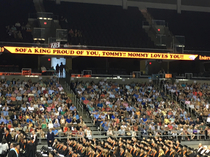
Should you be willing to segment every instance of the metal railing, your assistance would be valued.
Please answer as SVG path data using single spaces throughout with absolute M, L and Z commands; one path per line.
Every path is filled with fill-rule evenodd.
M 172 101 L 174 100 L 179 103 L 180 106 L 184 108 L 189 112 L 190 112 L 190 110 L 189 106 L 186 105 L 183 101 L 179 100 L 178 96 L 173 92 L 171 92 L 171 91 L 167 89 L 167 85 L 162 84 L 161 87 L 162 90 L 171 97 Z
M 166 94 L 171 95 L 169 96 L 173 99 L 171 100 L 174 100 L 179 103 L 179 105 L 185 109 L 188 113 L 193 114 L 194 114 L 196 118 L 199 116 L 199 113 L 194 110 L 194 108 L 192 108 L 187 104 L 185 104 L 185 101 L 180 100 L 177 95 L 173 92 L 171 92 L 168 88 L 167 90 L 167 86 L 165 86 L 162 84 L 161 88 Z M 205 121 L 204 123 L 206 123 Z
M 135 132 L 135 136 L 134 134 L 133 136 L 131 131 L 125 131 L 125 133 L 120 135 L 119 131 L 116 135 L 116 133 L 114 133 L 118 131 L 113 131 L 113 135 L 107 135 L 107 131 L 100 131 L 100 133 L 101 134 L 97 135 L 85 136 L 87 135 L 81 136 L 78 134 L 77 133 L 73 135 L 72 132 L 68 132 L 62 133 L 64 132 L 58 132 L 58 135 L 54 137 L 56 138 L 54 139 L 65 140 L 70 139 L 74 139 L 78 140 L 82 138 L 86 138 L 93 139 L 93 138 L 102 139 L 110 137 L 119 138 L 146 138 L 157 137 L 171 139 L 179 140 L 183 141 L 187 140 L 199 140 L 203 139 L 205 140 L 209 139 L 209 136 L 207 135 L 198 133 L 190 135 L 191 134 L 160 134 L 154 135 L 154 132 L 141 133 L 143 132 L 141 131 L 133 131 Z M 38 139 L 38 143 L 41 144 L 42 142 L 47 140 L 47 137 L 40 137 L 40 133 L 37 133 Z M 45 136 L 47 133 L 48 132 L 45 132 Z M 193 139 L 192 138 L 193 136 Z
M 81 111 L 81 115 L 83 115 L 83 106 L 80 100 L 78 99 L 73 91 L 68 83 L 65 81 L 65 87 L 66 87 L 68 92 L 70 93 L 72 102 L 73 102 L 77 109 L 79 109 Z
M 206 140 L 208 136 L 204 133 L 205 134 L 200 134 L 200 132 L 204 132 L 206 131 L 204 130 L 199 131 L 198 129 L 198 133 L 190 135 L 191 134 L 185 135 L 176 134 L 170 135 L 160 135 L 158 136 L 164 137 L 162 136 L 167 137 L 174 138 L 176 139 L 181 138 L 181 140 L 186 140 L 186 138 L 192 136 L 196 136 L 196 138 L 197 140 L 203 137 Z M 159 84 L 156 85 L 159 86 L 159 89 L 163 89 L 165 92 L 165 93 L 169 94 L 173 101 L 174 100 L 175 100 L 180 103 L 180 106 L 182 106 L 188 109 L 189 112 L 189 108 L 187 108 L 188 106 L 183 103 L 184 102 L 178 100 L 178 98 L 174 93 L 169 91 L 166 86 L 163 85 L 165 84 L 160 84 L 160 81 Z M 94 132 L 92 136 L 94 139 L 94 137 L 101 138 L 106 138 L 110 136 L 104 135 L 108 132 L 106 131 L 102 131 L 101 127 L 100 126 L 98 131 L 91 131 Z M 72 93 L 74 102 L 76 102 L 76 105 L 83 109 L 83 102 L 79 99 L 76 97 L 75 93 L 71 90 L 69 85 L 67 85 L 69 90 L 70 90 L 70 93 Z M 141 131 L 138 131 L 136 135 L 136 137 L 147 137 L 152 136 L 148 134 L 150 133 L 144 134 L 143 135 Z M 91 118 L 93 123 L 93 114 L 91 117 L 91 112 L 88 111 L 86 114 L 86 116 Z M 118 136 L 121 137 L 131 137 L 133 136 L 126 135 L 124 136 Z M 174 130 L 174 132 L 182 132 L 179 130 Z M 153 137 L 158 135 L 151 135 L 153 136 Z M 66 138 L 65 136 L 64 138 Z
M 84 45 L 69 45 L 69 47 L 65 47 L 66 49 L 70 48 L 79 49 L 87 49 L 100 50 L 98 49 L 105 50 L 111 50 L 128 51 L 138 51 L 136 52 L 140 51 L 151 52 L 151 51 L 156 52 L 161 52 L 159 51 L 163 52 L 168 53 L 168 49 L 149 48 L 141 48 L 125 47 L 120 47 L 104 46 L 100 46 Z M 0 46 L 21 46 L 32 47 L 36 46 L 41 47 L 49 47 L 49 45 L 47 44 L 38 44 L 38 45 L 34 43 L 17 42 L 11 42 L 1 41 L 0 44 Z M 61 47 L 64 47 L 65 44 L 61 44 Z

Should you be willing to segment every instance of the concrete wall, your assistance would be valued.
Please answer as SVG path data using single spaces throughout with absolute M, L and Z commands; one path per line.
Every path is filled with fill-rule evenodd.
M 42 68 L 42 66 L 43 66 L 47 68 L 47 69 L 51 68 L 51 60 L 49 61 L 47 60 L 52 58 L 48 56 L 41 56 L 41 63 L 40 63 Z

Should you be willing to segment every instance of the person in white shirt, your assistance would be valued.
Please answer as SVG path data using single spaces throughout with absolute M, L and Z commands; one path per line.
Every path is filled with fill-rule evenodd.
M 28 108 L 30 112 L 33 112 L 34 110 L 34 108 L 32 104 L 28 107 Z
M 63 109 L 63 107 L 61 106 L 58 107 L 58 112 L 61 112 Z
M 104 83 L 103 79 L 102 81 L 99 82 L 101 86 L 102 85 L 104 84 Z
M 135 132 L 132 126 L 131 131 L 131 135 L 132 137 L 136 137 L 136 130 Z
M 48 125 L 48 126 L 49 131 L 52 127 L 53 129 L 53 124 L 51 120 L 50 121 Z
M 107 131 L 107 136 L 112 136 L 113 134 L 113 133 L 110 127 Z
M 206 104 L 205 105 L 206 109 L 209 109 L 209 103 L 208 103 Z
M 46 89 L 44 85 L 41 89 L 43 91 Z
M 39 110 L 42 112 L 44 112 L 45 109 L 44 108 L 41 104 L 39 107 Z
M 7 152 L 9 148 L 7 141 L 4 139 L 3 139 L 1 144 L 0 142 L 0 152 L 1 156 L 6 156 Z
M 80 90 L 78 91 L 77 91 L 79 95 L 84 91 Z
M 36 89 L 34 88 L 32 91 L 33 95 L 34 94 L 36 93 Z
M 60 84 L 58 88 L 60 92 L 61 90 L 62 92 L 63 88 Z
M 86 136 L 88 139 L 92 139 L 92 133 L 89 127 L 88 127 L 86 131 Z
M 8 85 L 9 84 L 4 83 L 3 85 L 2 83 L 2 87 L 6 87 L 7 89 Z
M 126 127 L 125 122 L 123 122 L 121 126 L 122 130 L 125 130 L 127 126 Z
M 111 92 L 109 96 L 111 98 L 115 98 L 115 96 L 113 92 Z
M 6 108 L 6 111 L 9 111 L 9 108 L 5 102 L 4 108 L 3 106 L 2 111 L 5 111 Z
M 24 85 L 21 85 L 19 88 L 20 92 L 21 91 L 24 89 Z
M 37 102 L 32 106 L 36 109 L 38 108 L 38 103 Z
M 54 114 L 55 116 L 59 116 L 59 112 L 56 108 Z
M 48 90 L 45 95 L 46 98 L 48 98 Z
M 22 25 L 18 22 L 16 22 L 15 25 L 16 28 L 20 28 L 21 26 Z
M 98 86 L 97 85 L 93 85 L 93 87 L 95 90 Z
M 127 88 L 125 89 L 130 89 L 130 86 L 128 85 L 124 86 Z

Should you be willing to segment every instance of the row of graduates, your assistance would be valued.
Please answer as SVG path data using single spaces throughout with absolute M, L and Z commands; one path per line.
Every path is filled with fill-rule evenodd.
M 36 151 L 36 146 L 33 140 L 33 138 L 28 139 L 30 138 L 22 140 L 20 141 L 22 142 L 16 143 L 11 143 L 9 152 L 8 153 L 8 157 L 35 157 Z
M 0 144 L 2 141 L 2 139 L 5 139 L 10 149 L 12 148 L 12 143 L 17 146 L 19 147 L 18 152 L 18 156 L 21 157 L 26 157 L 30 156 L 31 157 L 35 157 L 36 147 L 37 143 L 37 139 L 36 137 L 34 141 L 34 137 L 32 134 L 33 137 L 28 137 L 28 135 L 23 131 L 18 131 L 18 132 L 14 137 L 14 138 L 11 136 L 10 131 L 7 127 L 4 127 L 0 128 Z M 10 154 L 11 154 L 10 150 L 9 149 L 8 153 L 10 152 Z
M 21 139 L 19 142 L 20 148 L 20 155 L 18 156 L 23 157 L 35 157 L 36 151 L 36 145 L 34 141 L 33 142 L 33 138 L 24 138 L 25 139 Z
M 162 140 L 162 138 L 157 137 L 153 138 L 141 139 L 139 140 L 135 138 L 127 139 L 122 139 L 124 138 L 117 139 L 109 137 L 106 141 L 100 141 L 95 139 L 91 140 L 87 139 L 88 138 L 76 139 L 68 139 L 66 143 L 64 143 L 58 140 L 55 140 L 52 147 L 53 149 L 54 154 L 59 155 L 63 155 L 66 157 L 79 157 L 77 156 L 84 157 L 197 157 L 197 154 L 193 149 L 186 146 L 181 145 L 179 141 L 169 140 Z
M 35 157 L 37 145 L 38 139 L 37 141 L 37 137 L 33 131 L 34 135 L 33 134 L 29 135 L 24 132 L 25 131 L 19 130 L 21 131 L 17 131 L 15 136 L 14 137 L 13 141 L 17 144 L 19 145 L 19 157 Z

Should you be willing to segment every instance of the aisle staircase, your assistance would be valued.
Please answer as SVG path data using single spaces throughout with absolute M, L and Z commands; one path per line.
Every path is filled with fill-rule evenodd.
M 87 127 L 89 127 L 92 132 L 93 138 L 105 138 L 105 136 L 100 134 L 102 133 L 100 131 L 97 127 L 96 129 L 96 127 L 93 123 L 91 118 L 90 118 L 89 114 L 83 107 L 83 105 L 80 101 L 76 96 L 72 89 L 71 89 L 69 84 L 64 80 L 66 79 L 60 79 L 60 82 L 67 94 L 71 99 L 73 103 L 74 105 L 75 103 L 75 107 L 76 105 L 79 112 L 79 115 L 82 116 L 85 123 Z M 83 112 L 82 109 L 82 107 L 83 108 Z
M 45 43 L 49 42 L 48 41 L 48 39 L 53 40 L 57 39 L 56 38 L 56 31 L 57 29 L 61 29 L 58 18 L 54 14 L 50 12 L 46 12 L 43 4 L 43 0 L 33 0 L 34 5 L 36 10 L 36 14 L 29 18 L 29 22 L 33 30 L 35 27 L 36 29 L 33 33 L 34 38 L 40 38 L 45 39 Z M 50 41 L 53 42 L 55 41 Z
M 155 20 L 149 12 L 145 9 L 140 9 L 141 12 L 145 19 L 147 24 L 144 25 L 143 23 L 142 27 L 143 27 L 145 31 L 157 47 L 158 46 L 163 46 L 167 48 L 169 50 L 175 53 L 177 51 L 173 48 L 173 44 L 175 43 L 179 43 L 176 39 L 175 37 L 169 29 L 167 25 L 160 25 L 156 27 L 161 27 L 161 32 L 158 32 L 153 20 Z M 164 44 L 161 44 L 159 39 L 157 37 L 158 35 L 163 36 L 164 36 L 163 41 L 164 39 Z M 161 33 L 162 32 L 164 33 Z

